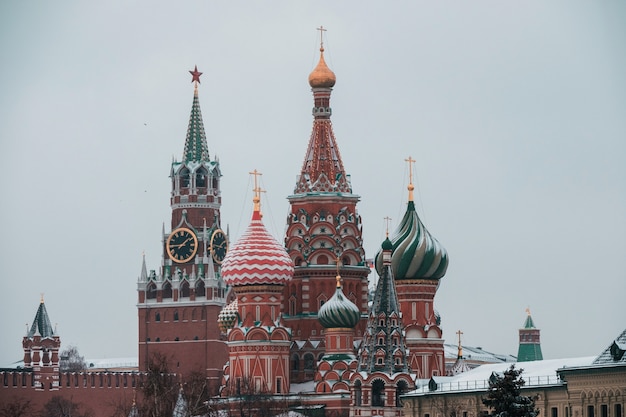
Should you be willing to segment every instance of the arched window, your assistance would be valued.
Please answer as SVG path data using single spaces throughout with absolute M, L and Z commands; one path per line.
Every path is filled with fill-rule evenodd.
M 397 385 L 396 388 L 395 403 L 396 407 L 402 407 L 402 401 L 400 397 L 404 393 L 408 392 L 409 388 L 407 382 L 403 380 L 400 380 Z
M 156 284 L 154 283 L 150 283 L 148 286 L 146 293 L 146 298 L 149 299 L 155 299 L 156 297 Z
M 294 354 L 291 359 L 291 368 L 292 372 L 298 372 L 299 370 L 299 365 L 300 359 L 298 355 L 296 354 Z
M 160 322 L 161 318 L 160 314 L 161 313 L 157 312 L 155 314 L 155 320 L 156 322 Z
M 188 281 L 184 280 L 181 284 L 180 289 L 181 297 L 183 297 L 188 298 L 190 294 L 190 287 Z
M 207 181 L 207 171 L 203 168 L 201 168 L 197 170 L 195 178 L 196 182 L 196 187 L 206 187 Z
M 172 287 L 170 282 L 166 282 L 163 284 L 163 288 L 162 293 L 164 299 L 171 298 L 172 298 Z
M 181 188 L 185 188 L 189 187 L 190 178 L 190 174 L 188 169 L 187 168 L 183 168 L 180 172 L 180 186 Z
M 361 382 L 362 381 L 358 380 L 354 383 L 354 405 L 357 406 L 361 406 L 362 400 L 362 389 Z
M 293 295 L 289 300 L 289 315 L 291 316 L 295 316 L 296 314 L 296 299 Z
M 306 353 L 304 356 L 304 370 L 307 371 L 314 371 L 315 367 L 315 359 L 313 354 L 311 353 Z
M 196 291 L 196 296 L 205 296 L 206 292 L 205 286 L 203 281 L 201 280 L 199 280 L 196 286 L 195 293 Z
M 385 386 L 383 381 L 377 378 L 372 385 L 372 406 L 383 407 L 385 400 L 385 396 L 384 392 Z
M 173 315 L 173 319 L 174 321 L 178 321 L 179 319 L 178 311 L 174 311 Z

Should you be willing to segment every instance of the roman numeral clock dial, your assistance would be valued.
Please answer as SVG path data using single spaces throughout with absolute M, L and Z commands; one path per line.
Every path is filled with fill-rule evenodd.
M 173 230 L 167 239 L 166 244 L 166 250 L 170 258 L 173 261 L 177 263 L 185 263 L 192 259 L 196 254 L 198 246 L 198 241 L 196 236 L 190 229 L 184 228 L 180 228 Z

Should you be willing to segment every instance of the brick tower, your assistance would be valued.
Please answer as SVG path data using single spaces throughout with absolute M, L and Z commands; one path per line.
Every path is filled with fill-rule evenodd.
M 336 289 L 335 258 L 341 259 L 341 272 L 344 294 L 359 308 L 363 316 L 356 328 L 359 336 L 365 330 L 367 309 L 367 277 L 370 271 L 365 261 L 365 255 L 363 247 L 361 219 L 355 206 L 361 197 L 352 193 L 350 177 L 346 174 L 331 124 L 330 95 L 336 80 L 335 74 L 325 64 L 323 42 L 319 62 L 308 78 L 314 99 L 312 131 L 302 168 L 293 193 L 287 198 L 290 204 L 285 241 L 286 248 L 295 265 L 294 279 L 284 287 L 284 317 L 286 326 L 292 328 L 295 341 L 292 350 L 292 381 L 297 382 L 314 379 L 314 364 L 324 351 L 322 327 L 317 318 L 321 306 L 332 297 Z
M 173 162 L 171 168 L 171 231 L 163 231 L 162 245 L 163 251 L 160 272 L 147 271 L 144 259 L 138 285 L 139 345 L 139 370 L 145 370 L 155 354 L 164 355 L 171 371 L 187 375 L 193 371 L 205 372 L 211 386 L 216 390 L 220 382 L 222 368 L 227 359 L 227 350 L 217 325 L 217 317 L 225 302 L 225 286 L 220 276 L 220 265 L 227 251 L 227 236 L 220 228 L 220 211 L 221 201 L 219 160 L 210 160 L 198 96 L 198 88 L 201 73 L 195 68 L 191 73 L 194 86 L 194 95 L 182 160 Z
M 444 247 L 430 234 L 417 215 L 413 199 L 412 166 L 413 161 L 409 156 L 410 177 L 408 189 L 409 193 L 407 209 L 391 241 L 393 245 L 391 261 L 402 318 L 406 332 L 406 344 L 410 351 L 409 364 L 411 371 L 421 378 L 429 378 L 434 375 L 445 376 L 444 342 L 440 325 L 440 318 L 434 307 L 434 299 L 440 280 L 445 274 L 448 264 L 448 255 Z M 376 255 L 376 268 L 381 277 L 383 270 L 383 250 Z
M 530 309 L 526 309 L 527 315 L 523 328 L 519 330 L 519 345 L 517 357 L 518 361 L 519 362 L 541 360 L 543 359 L 540 342 L 540 329 L 536 328 L 530 313 Z
M 41 301 L 30 329 L 24 337 L 22 342 L 24 353 L 24 367 L 27 369 L 32 369 L 35 390 L 48 391 L 55 391 L 59 389 L 59 351 L 61 343 L 59 337 L 54 330 L 51 324 L 42 296 Z

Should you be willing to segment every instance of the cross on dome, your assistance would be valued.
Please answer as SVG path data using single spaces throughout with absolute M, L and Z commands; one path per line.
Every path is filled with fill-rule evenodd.
M 414 189 L 413 180 L 413 172 L 412 174 L 413 165 L 416 161 L 410 156 L 404 161 L 408 162 L 409 166 L 409 184 L 407 188 L 409 192 L 409 201 L 413 201 L 414 200 L 413 193 Z

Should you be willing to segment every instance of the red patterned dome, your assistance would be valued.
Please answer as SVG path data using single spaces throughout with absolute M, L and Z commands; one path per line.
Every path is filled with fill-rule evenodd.
M 294 272 L 294 264 L 284 248 L 266 229 L 261 220 L 260 211 L 255 210 L 252 217 L 252 221 L 243 235 L 229 250 L 222 264 L 221 273 L 224 282 L 233 287 L 246 285 L 273 284 L 283 285 L 292 279 Z

